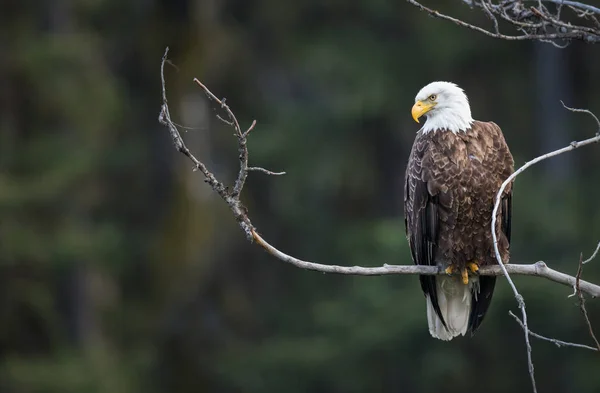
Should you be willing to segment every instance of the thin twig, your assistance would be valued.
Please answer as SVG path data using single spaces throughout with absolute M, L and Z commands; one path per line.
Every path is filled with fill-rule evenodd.
M 596 349 L 597 347 L 600 351 L 600 344 L 597 339 L 594 333 L 591 322 L 589 318 L 587 310 L 585 306 L 585 299 L 582 292 L 580 288 L 580 282 L 581 282 L 580 278 L 582 274 L 583 268 L 583 255 L 581 252 L 579 262 L 578 269 L 576 277 L 576 289 L 578 297 L 580 304 L 580 309 L 583 315 L 585 320 L 591 337 L 596 345 Z
M 501 35 L 499 28 L 498 20 L 497 19 L 492 12 L 485 1 L 481 1 L 481 6 L 485 13 L 488 18 L 493 22 L 494 26 L 494 30 L 497 35 Z
M 573 7 L 581 10 L 585 10 L 594 13 L 600 14 L 600 8 L 579 2 L 567 0 L 544 0 L 542 1 L 561 5 L 565 5 Z M 533 0 L 527 0 L 530 1 L 535 1 Z
M 580 282 L 579 278 L 581 271 L 578 264 L 578 269 L 575 282 L 573 285 L 573 293 L 567 297 L 570 297 L 568 298 L 578 295 L 579 289 L 580 291 L 579 284 Z M 586 260 L 581 263 L 581 265 L 584 265 L 590 262 L 595 258 L 598 253 L 600 249 L 600 242 L 599 242 L 595 250 L 591 256 Z
M 581 263 L 584 264 L 584 265 L 592 261 L 597 255 L 600 250 L 600 242 L 599 242 L 595 250 L 591 256 Z
M 256 125 L 256 120 L 253 120 L 253 121 L 248 129 L 243 133 L 243 136 L 245 139 L 254 128 Z
M 218 114 L 216 114 L 217 119 L 218 119 L 227 125 L 230 126 L 234 127 L 234 123 L 231 121 L 225 119 Z
M 534 7 L 531 7 L 532 12 L 533 12 L 542 19 L 543 19 L 551 23 L 552 25 L 562 27 L 569 29 L 574 29 L 594 34 L 597 34 L 597 29 L 589 27 L 581 26 L 576 26 L 576 27 L 571 24 L 565 23 L 559 20 L 552 17 L 548 14 L 544 12 L 541 12 Z
M 544 23 L 542 22 L 535 23 L 518 21 L 512 18 L 507 14 L 505 9 L 503 8 L 499 11 L 502 19 L 512 24 L 521 28 L 532 29 L 537 29 L 543 27 Z
M 572 112 L 580 113 L 584 113 L 589 115 L 593 117 L 598 127 L 598 131 L 597 131 L 596 135 L 600 135 L 600 120 L 594 113 L 587 109 L 582 109 L 569 107 L 565 105 L 563 101 L 562 100 L 560 101 L 563 106 L 563 107 Z
M 236 197 L 240 195 L 246 180 L 248 173 L 248 152 L 246 144 L 246 134 L 255 126 L 255 120 L 249 129 L 246 133 L 242 132 L 238 121 L 235 115 L 228 105 L 225 103 L 225 99 L 219 99 L 203 84 L 195 77 L 194 80 L 205 92 L 209 97 L 211 99 L 215 101 L 226 111 L 238 138 L 238 150 L 240 162 L 241 163 L 237 178 L 234 184 L 233 190 L 231 194 L 232 197 Z
M 256 171 L 264 173 L 268 175 L 275 175 L 277 176 L 286 174 L 287 173 L 283 171 L 281 172 L 273 172 L 261 167 L 247 167 L 248 171 Z
M 161 70 L 162 92 L 163 103 L 161 107 L 161 111 L 159 115 L 159 122 L 164 125 L 169 129 L 173 142 L 177 150 L 188 157 L 195 165 L 195 168 L 201 171 L 204 175 L 208 184 L 222 197 L 224 198 L 228 195 L 223 184 L 219 182 L 203 163 L 196 159 L 186 146 L 175 124 L 171 121 L 170 114 L 167 102 L 166 93 L 164 74 L 164 65 L 167 59 L 169 49 L 167 46 L 161 64 Z
M 159 122 L 167 127 L 169 131 L 174 145 L 176 149 L 190 159 L 194 164 L 196 170 L 200 170 L 205 177 L 205 181 L 217 194 L 223 198 L 230 208 L 236 220 L 246 235 L 249 240 L 253 240 L 252 233 L 253 227 L 249 219 L 246 214 L 246 209 L 237 197 L 231 194 L 223 184 L 208 170 L 206 166 L 195 157 L 186 146 L 177 128 L 171 119 L 166 94 L 166 90 L 164 72 L 164 65 L 168 58 L 168 54 L 169 48 L 167 47 L 163 56 L 161 64 L 162 104 L 159 116 Z M 217 99 L 218 103 L 222 101 Z
M 598 351 L 598 348 L 597 348 L 582 344 L 568 342 L 564 341 L 543 336 L 539 334 L 535 333 L 528 329 L 529 335 L 535 338 L 553 343 L 558 347 L 573 347 L 591 350 L 594 351 Z M 523 322 L 511 311 L 509 311 L 509 315 L 513 317 L 524 330 L 525 328 Z

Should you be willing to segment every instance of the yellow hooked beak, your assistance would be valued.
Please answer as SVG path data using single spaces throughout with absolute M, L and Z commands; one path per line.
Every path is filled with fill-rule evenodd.
M 419 118 L 431 110 L 435 105 L 435 103 L 431 102 L 427 102 L 417 101 L 412 108 L 411 113 L 414 120 L 418 123 L 419 123 Z

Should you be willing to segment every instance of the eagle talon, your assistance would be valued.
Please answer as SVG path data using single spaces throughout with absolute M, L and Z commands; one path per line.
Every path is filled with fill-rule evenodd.
M 477 262 L 470 262 L 466 264 L 467 268 L 473 273 L 477 273 L 479 269 Z
M 448 275 L 452 275 L 455 269 L 454 265 L 452 265 L 448 266 L 445 270 L 445 273 Z
M 469 280 L 468 275 L 468 271 L 466 268 L 462 270 L 461 273 L 463 284 L 467 285 Z

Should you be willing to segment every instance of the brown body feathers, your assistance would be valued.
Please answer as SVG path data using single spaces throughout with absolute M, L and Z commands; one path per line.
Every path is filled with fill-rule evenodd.
M 450 265 L 463 269 L 470 261 L 482 266 L 496 263 L 491 230 L 491 217 L 496 195 L 503 181 L 513 172 L 514 162 L 501 130 L 495 123 L 474 121 L 469 129 L 457 133 L 442 129 L 428 132 L 418 131 L 406 170 L 404 203 L 406 232 L 414 264 L 446 267 Z M 477 288 L 473 289 L 468 328 L 473 333 L 482 321 L 491 301 L 496 278 L 480 276 Z M 511 225 L 511 208 L 512 186 L 508 185 L 503 195 L 496 228 L 500 253 L 504 263 L 508 262 Z M 438 302 L 435 276 L 420 276 L 421 287 L 430 300 L 437 315 L 446 327 Z

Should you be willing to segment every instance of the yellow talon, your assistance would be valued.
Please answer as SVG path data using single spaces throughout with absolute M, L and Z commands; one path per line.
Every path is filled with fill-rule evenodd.
M 448 266 L 445 270 L 445 273 L 449 275 L 452 275 L 454 271 L 454 265 L 452 265 Z
M 467 268 L 473 273 L 474 273 L 478 272 L 479 268 L 478 264 L 475 262 L 470 262 L 466 264 Z
M 467 285 L 469 280 L 468 276 L 468 272 L 466 268 L 464 269 L 463 269 L 461 273 L 462 277 L 463 284 Z

